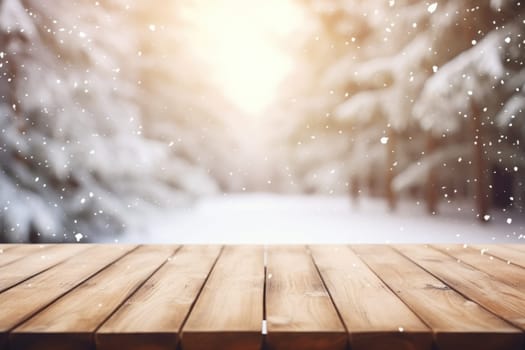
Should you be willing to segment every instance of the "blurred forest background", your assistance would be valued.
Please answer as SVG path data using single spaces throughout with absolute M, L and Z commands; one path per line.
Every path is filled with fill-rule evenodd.
M 0 241 L 94 241 L 123 232 L 139 222 L 143 213 L 165 207 L 187 206 L 203 196 L 242 192 L 265 192 L 346 196 L 355 202 L 368 197 L 381 197 L 392 211 L 404 200 L 420 203 L 430 215 L 439 213 L 439 204 L 469 201 L 474 209 L 469 214 L 473 222 L 489 221 L 493 211 L 510 213 L 509 217 L 524 217 L 525 200 L 525 3 L 512 0 L 294 0 L 249 2 L 252 16 L 267 12 L 268 27 L 290 25 L 277 3 L 286 3 L 297 11 L 294 25 L 270 37 L 274 48 L 285 53 L 288 65 L 275 63 L 255 51 L 260 39 L 247 36 L 245 42 L 230 42 L 226 54 L 218 52 L 209 31 L 228 41 L 228 16 L 251 23 L 248 12 L 237 11 L 240 1 L 227 0 L 210 3 L 202 0 L 170 1 L 0 0 Z M 245 78 L 236 89 L 227 89 L 216 76 L 217 61 L 233 58 L 246 60 L 246 67 L 232 67 Z M 257 79 L 280 73 L 271 101 L 262 106 L 260 95 L 251 96 L 264 82 Z M 223 3 L 229 6 L 220 19 L 214 17 L 214 10 Z

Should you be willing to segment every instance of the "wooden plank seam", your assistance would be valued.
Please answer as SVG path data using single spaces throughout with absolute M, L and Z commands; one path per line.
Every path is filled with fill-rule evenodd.
M 482 245 L 477 244 L 469 245 L 469 247 L 478 251 L 482 255 L 489 255 L 501 260 L 508 264 L 510 264 L 525 268 L 525 254 L 517 250 L 506 248 L 499 246 L 489 246 L 488 248 Z M 517 260 L 516 258 L 519 253 L 519 257 Z
M 33 273 L 24 278 L 21 279 L 17 282 L 4 288 L 0 287 L 0 293 L 1 293 L 23 283 L 33 277 L 41 274 L 53 268 L 74 256 L 75 255 L 70 255 L 72 256 L 67 256 L 59 259 L 54 263 L 47 267 L 35 273 Z M 13 264 L 18 262 L 24 258 L 28 256 L 21 258 L 11 262 L 6 265 L 2 266 L 2 268 L 6 268 Z M 44 248 L 46 253 L 50 250 L 54 250 L 52 248 L 58 247 L 58 245 L 49 245 Z M 85 248 L 76 253 L 87 251 L 86 250 L 90 247 L 86 246 Z M 37 253 L 35 252 L 29 255 L 30 256 Z
M 58 301 L 11 332 L 10 340 L 13 347 L 19 349 L 38 349 L 42 348 L 51 349 L 92 349 L 95 339 L 94 332 L 105 319 L 107 315 L 115 311 L 116 307 L 120 305 L 122 300 L 126 300 L 129 296 L 134 294 L 139 286 L 151 276 L 151 272 L 156 270 L 162 264 L 173 254 L 175 247 L 168 246 L 158 249 L 153 246 L 145 246 L 141 245 L 131 254 L 127 255 L 117 263 L 109 264 L 108 269 L 92 278 L 90 283 L 83 283 L 81 288 L 69 293 Z M 100 292 L 102 299 L 96 307 L 91 307 L 85 300 L 79 299 L 84 293 L 97 298 Z M 122 286 L 108 278 L 117 276 L 116 272 L 124 267 L 124 271 L 134 265 L 135 269 L 129 272 L 131 279 L 125 280 L 129 277 L 127 273 L 120 273 L 118 281 L 126 283 Z M 149 260 L 156 255 L 154 264 L 148 265 Z M 116 291 L 117 298 L 113 303 L 111 299 Z M 65 308 L 66 316 L 62 318 L 64 311 L 61 307 Z M 131 263 L 127 267 L 119 264 Z M 71 317 L 71 321 L 67 317 L 68 313 Z
M 100 328 L 123 306 L 129 298 L 130 298 L 145 284 L 147 283 L 149 279 L 167 263 L 169 259 L 173 257 L 182 247 L 180 244 L 171 254 L 168 259 L 167 259 L 156 268 L 140 283 L 133 289 L 131 293 L 118 304 L 100 323 L 94 330 L 92 333 L 93 344 L 95 344 L 95 335 Z M 138 249 L 141 245 L 134 250 Z M 109 267 L 112 264 L 108 264 Z
M 410 314 L 400 313 L 398 317 L 408 317 L 413 318 L 412 322 L 407 322 L 410 326 L 406 329 L 404 324 L 400 323 L 397 327 L 398 334 L 405 334 L 406 331 L 413 335 L 392 345 L 397 349 L 413 349 L 411 348 L 424 349 L 437 348 L 435 335 L 430 324 L 423 319 L 419 314 L 415 308 L 410 306 L 403 298 L 401 298 L 392 285 L 386 281 L 376 269 L 367 262 L 359 252 L 356 252 L 352 245 L 348 245 L 347 247 L 361 264 L 366 267 L 370 274 L 375 277 L 380 284 L 398 304 L 408 311 Z M 372 343 L 375 349 L 382 349 L 384 345 L 378 345 L 378 343 Z M 352 334 L 349 334 L 350 348 L 353 344 Z M 427 333 L 431 339 L 426 339 Z M 423 326 L 423 329 L 418 329 L 419 326 Z M 363 343 L 359 344 L 362 348 Z M 394 334 L 394 340 L 397 340 Z M 402 311 L 398 308 L 398 312 Z M 370 344 L 370 340 L 366 341 Z M 407 318 L 402 321 L 407 321 Z M 416 323 L 411 323 L 417 320 Z
M 392 247 L 394 250 L 418 266 L 430 275 L 440 281 L 449 288 L 457 293 L 467 300 L 478 305 L 481 308 L 495 317 L 506 323 L 524 331 L 525 331 L 524 327 L 512 321 L 507 319 L 496 313 L 492 311 L 482 303 L 475 300 L 471 297 L 465 293 L 453 286 L 452 283 L 448 283 L 442 278 L 440 278 L 438 274 L 434 273 L 430 270 L 419 264 L 416 260 L 411 258 L 396 248 Z M 461 260 L 432 247 L 428 245 L 423 245 L 427 248 L 429 248 L 446 255 L 457 261 L 467 265 L 477 271 L 476 267 L 461 261 Z
M 379 274 L 369 265 L 367 261 L 362 258 L 361 255 L 354 251 L 354 250 L 350 248 L 357 256 L 369 269 L 393 294 L 397 296 L 396 292 Z M 417 318 L 426 326 L 432 331 L 432 327 L 416 312 L 416 310 L 406 303 L 404 299 L 398 297 L 398 298 L 408 309 L 412 311 Z M 415 264 L 418 266 L 420 265 Z
M 241 246 L 233 245 L 225 248 L 183 327 L 181 340 L 182 348 L 195 350 L 210 349 L 226 348 L 235 349 L 260 349 L 262 340 L 261 329 L 261 321 L 263 317 L 262 306 L 264 277 L 263 246 Z
M 221 246 L 220 250 L 205 278 L 190 307 L 181 324 L 180 329 L 182 331 L 184 330 L 186 323 L 190 316 L 196 303 L 205 287 L 216 265 L 224 250 L 224 246 Z M 179 340 L 179 344 L 175 344 L 176 347 L 177 345 L 177 350 L 180 343 L 180 338 Z
M 336 304 L 332 295 L 332 293 L 329 288 L 312 254 L 311 250 L 309 246 L 307 246 L 307 252 L 323 285 L 336 312 L 338 316 L 340 321 L 344 328 L 347 335 L 347 348 L 349 345 L 349 341 L 348 337 L 349 331 L 346 324 L 345 323 L 341 313 Z
M 45 309 L 63 297 L 81 286 L 97 275 L 101 273 L 109 267 L 137 249 L 140 246 L 136 246 L 136 247 L 125 253 L 116 259 L 107 264 L 83 280 L 79 282 L 76 286 L 60 294 L 55 298 L 48 303 L 37 309 L 30 315 L 22 319 L 11 327 L 10 331 L 16 328 L 28 320 L 32 317 Z M 64 263 L 74 258 L 76 256 L 72 256 L 59 263 L 60 264 Z M 37 276 L 35 275 L 29 278 Z
M 431 245 L 432 248 L 452 258 L 465 265 L 467 265 L 477 270 L 490 276 L 495 280 L 507 285 L 511 288 L 519 288 L 520 283 L 525 287 L 525 270 L 521 267 L 487 253 L 483 250 L 479 251 L 466 245 L 461 246 L 455 245 Z M 490 265 L 486 265 L 488 261 Z M 508 275 L 512 274 L 512 278 Z M 516 272 L 513 275 L 511 272 Z
M 513 276 L 521 272 L 516 269 L 523 269 L 525 275 L 525 267 L 512 263 L 512 268 L 505 269 L 504 264 L 511 264 L 505 258 L 504 248 L 512 249 L 502 245 L 495 247 L 496 252 L 490 252 L 490 245 L 484 253 L 494 260 L 495 267 L 484 260 L 476 267 L 476 246 L 469 246 L 468 250 L 462 251 L 460 245 L 456 245 L 449 249 L 444 245 L 384 245 L 378 247 L 379 255 L 374 251 L 373 246 L 356 246 L 348 245 L 344 246 L 357 258 L 341 257 L 341 263 L 350 261 L 356 263 L 360 260 L 371 272 L 366 276 L 374 276 L 409 310 L 413 313 L 418 320 L 431 331 L 427 333 L 427 342 L 429 347 L 432 339 L 432 349 L 451 346 L 457 346 L 456 340 L 462 342 L 465 338 L 475 342 L 479 340 L 482 349 L 494 349 L 492 342 L 492 338 L 475 338 L 483 335 L 501 337 L 514 337 L 512 349 L 516 349 L 516 344 L 520 344 L 518 349 L 524 349 L 525 341 L 515 341 L 517 333 L 525 340 L 525 327 L 519 314 L 505 313 L 513 307 L 519 311 L 525 306 L 518 301 L 525 293 L 522 284 L 513 282 Z M 267 305 L 268 299 L 272 297 L 272 287 L 275 288 L 274 293 L 283 293 L 279 284 L 272 285 L 272 268 L 277 269 L 284 266 L 290 266 L 280 278 L 291 278 L 297 275 L 289 275 L 299 266 L 298 261 L 305 265 L 313 264 L 310 268 L 310 279 L 318 278 L 318 286 L 322 287 L 326 293 L 324 307 L 332 306 L 335 312 L 331 319 L 340 321 L 340 345 L 346 340 L 345 350 L 353 347 L 352 338 L 352 327 L 346 323 L 345 318 L 349 310 L 342 301 L 339 288 L 335 288 L 333 273 L 329 268 L 335 266 L 329 261 L 336 261 L 325 258 L 316 246 L 289 247 L 282 250 L 264 245 L 262 250 L 263 254 L 263 274 L 262 293 L 260 293 L 261 283 L 258 284 L 259 292 L 255 298 L 251 298 L 250 305 L 259 307 L 262 298 L 262 317 L 260 327 L 261 341 L 259 350 L 267 350 L 274 345 L 274 340 L 268 337 L 268 327 L 270 327 L 270 336 L 273 336 L 272 317 L 268 323 Z M 68 249 L 54 245 L 49 245 L 41 250 L 30 251 L 27 255 L 6 264 L 10 265 L 24 258 L 32 257 L 22 264 L 23 268 L 17 272 L 15 268 L 10 269 L 13 273 L 13 277 L 5 281 L 12 281 L 13 285 L 5 284 L 6 288 L 0 291 L 0 298 L 6 291 L 20 286 L 29 280 L 64 265 L 80 254 L 92 255 L 88 252 L 97 246 L 77 247 L 71 250 L 71 256 Z M 149 282 L 157 275 L 157 279 L 167 275 L 160 275 L 159 271 L 164 268 L 169 261 L 177 256 L 184 246 L 164 247 L 164 256 L 157 256 L 154 264 L 142 263 L 141 267 L 150 265 L 153 269 L 145 271 L 142 279 L 133 279 L 131 284 L 129 278 L 119 282 L 127 282 L 129 294 L 114 303 L 101 317 L 95 319 L 92 330 L 85 333 L 86 340 L 90 342 L 95 349 L 98 345 L 96 334 L 115 314 Z M 6 328 L 9 342 L 5 345 L 12 349 L 11 338 L 12 331 L 68 295 L 79 289 L 121 260 L 147 245 L 138 245 L 134 247 L 116 257 L 112 255 L 109 264 L 105 260 L 92 268 L 89 273 L 83 274 L 75 279 L 75 284 L 67 284 L 67 289 L 60 289 L 47 297 L 39 304 L 34 304 L 22 318 Z M 214 255 L 209 258 L 199 279 L 200 287 L 197 283 L 192 291 L 192 299 L 188 299 L 187 309 L 180 313 L 182 320 L 178 331 L 173 331 L 183 337 L 185 329 L 197 305 L 203 294 L 221 259 L 225 254 L 225 246 L 215 246 Z M 459 318 L 462 322 L 437 323 L 430 312 L 435 312 L 439 315 L 444 315 L 440 308 L 445 308 L 448 316 L 455 315 L 457 310 L 465 310 L 465 319 Z M 30 267 L 44 251 L 55 251 L 54 260 L 47 260 L 50 265 L 40 271 L 36 268 Z M 174 349 L 183 350 L 180 346 L 185 346 L 184 340 L 179 337 L 171 341 Z M 257 316 L 252 318 L 254 324 L 252 336 L 258 333 L 258 322 L 260 315 L 258 310 Z M 283 333 L 283 339 L 295 336 L 293 331 L 285 329 L 275 331 Z M 324 329 L 325 321 L 317 324 L 315 329 L 306 329 L 306 333 Z M 215 286 L 212 292 L 218 288 L 228 288 L 228 283 L 217 284 L 211 283 Z M 428 304 L 435 296 L 444 295 L 447 300 L 438 298 L 436 303 Z M 356 278 L 355 272 L 339 269 L 335 271 L 347 271 L 349 278 Z M 470 303 L 480 310 L 474 314 L 475 308 L 462 306 Z M 409 296 L 419 295 L 418 302 L 414 302 Z M 295 307 L 297 312 L 307 303 L 303 301 L 301 305 Z M 238 261 L 230 261 L 228 266 L 235 267 Z M 260 259 L 257 265 L 257 276 L 260 276 Z M 120 284 L 116 283 L 111 290 L 117 291 Z M 488 327 L 477 321 L 486 319 Z M 47 274 L 38 280 L 49 281 Z M 506 293 L 511 293 L 512 299 L 505 299 Z M 272 300 L 270 300 L 270 313 L 276 313 L 272 308 Z M 216 347 L 227 346 L 221 342 L 216 343 Z M 51 283 L 45 283 L 40 287 L 48 288 Z M 424 283 L 433 283 L 425 285 L 436 289 L 427 290 Z M 520 252 L 524 247 L 518 247 L 513 251 Z M 67 333 L 63 333 L 64 342 L 67 342 Z M 272 254 L 275 259 L 269 262 L 268 257 Z M 287 258 L 296 264 L 286 264 Z M 382 259 L 381 253 L 392 260 Z M 457 300 L 465 300 L 460 303 L 451 303 Z M 237 259 L 241 265 L 246 260 Z M 523 281 L 523 276 L 519 275 L 518 281 Z M 245 258 L 256 254 L 244 254 Z M 482 329 L 475 327 L 479 324 L 483 325 Z M 373 305 L 369 304 L 371 308 L 370 313 L 374 310 Z M 243 324 L 242 319 L 239 324 L 242 330 Z M 70 299 L 64 299 L 63 304 L 67 303 Z M 418 282 L 417 275 L 421 278 L 422 282 Z M 507 327 L 517 329 L 508 331 Z M 260 249 L 256 255 L 260 258 Z M 413 285 L 413 290 L 406 289 Z M 445 306 L 451 304 L 450 310 Z M 207 314 L 200 311 L 201 316 Z M 223 268 L 218 269 L 224 274 Z M 443 286 L 436 285 L 439 281 Z M 57 276 L 57 270 L 52 274 Z M 454 269 L 456 261 L 458 267 Z M 364 306 L 362 298 L 360 304 Z M 407 271 L 412 273 L 406 276 Z M 229 289 L 222 290 L 228 293 Z M 287 305 L 282 304 L 286 310 Z M 515 259 L 520 259 L 519 254 Z M 162 261 L 165 256 L 169 257 Z M 226 296 L 228 294 L 217 294 Z M 275 294 L 273 299 L 279 295 Z M 199 343 L 196 344 L 198 350 Z M 0 340 L 0 349 L 2 345 Z
M 488 312 L 492 314 L 503 321 L 521 330 L 525 331 L 525 327 L 523 325 L 516 323 L 509 319 L 507 319 L 499 314 L 491 310 L 484 305 L 484 303 L 474 300 L 466 294 L 457 289 L 452 285 L 446 282 L 442 279 L 435 275 L 429 270 L 425 269 L 429 274 L 434 275 L 438 279 L 450 288 L 460 294 L 467 299 L 477 304 Z M 501 279 L 497 276 L 495 276 L 477 268 L 477 267 L 469 263 L 464 260 L 458 258 L 453 255 L 448 251 L 444 249 L 440 249 L 430 244 L 429 248 L 434 250 L 447 256 L 457 261 L 458 263 L 466 265 L 473 269 L 489 276 L 493 278 L 500 283 L 514 289 L 514 286 L 510 285 L 505 281 Z

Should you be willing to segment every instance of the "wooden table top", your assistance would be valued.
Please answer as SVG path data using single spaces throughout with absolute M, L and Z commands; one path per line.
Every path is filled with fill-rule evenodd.
M 193 350 L 222 349 L 350 349 L 354 350 L 367 349 L 459 349 L 525 349 L 525 245 L 379 245 L 281 246 L 139 245 L 17 245 L 1 244 L 0 249 L 0 349 L 142 349 L 172 349 Z

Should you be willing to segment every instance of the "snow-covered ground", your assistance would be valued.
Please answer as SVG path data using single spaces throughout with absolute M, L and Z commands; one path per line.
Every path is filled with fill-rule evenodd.
M 237 194 L 203 198 L 191 207 L 157 212 L 141 222 L 140 228 L 134 232 L 118 238 L 117 242 L 184 243 L 274 244 L 339 243 L 404 243 L 443 242 L 474 243 L 525 243 L 525 216 L 515 213 L 494 213 L 485 225 L 474 219 L 470 205 L 442 204 L 439 215 L 431 216 L 426 214 L 423 205 L 407 201 L 400 203 L 399 209 L 394 214 L 387 211 L 385 201 L 378 199 L 362 198 L 358 206 L 353 206 L 348 197 L 257 194 Z

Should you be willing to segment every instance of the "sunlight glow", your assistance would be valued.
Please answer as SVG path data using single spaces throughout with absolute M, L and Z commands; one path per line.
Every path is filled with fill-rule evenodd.
M 196 1 L 189 17 L 195 27 L 195 37 L 198 54 L 209 62 L 213 74 L 212 78 L 226 96 L 244 112 L 252 116 L 260 115 L 271 102 L 280 83 L 292 67 L 291 57 L 287 54 L 285 41 L 301 23 L 302 17 L 301 9 L 292 0 L 221 0 L 219 1 Z

